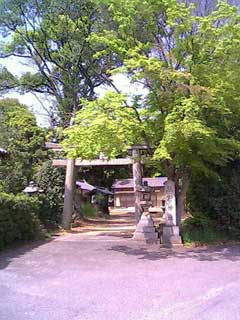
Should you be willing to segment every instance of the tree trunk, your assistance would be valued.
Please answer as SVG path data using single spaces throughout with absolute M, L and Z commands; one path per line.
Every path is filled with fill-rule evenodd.
M 109 201 L 108 200 L 108 196 L 104 196 L 102 208 L 103 212 L 105 215 L 109 215 L 110 214 L 109 209 L 109 205 L 108 207 Z
M 96 208 L 97 208 L 99 214 L 102 215 L 109 215 L 108 200 L 108 196 L 103 195 L 100 199 L 96 204 Z
M 180 187 L 179 184 L 179 182 L 176 182 L 176 187 L 177 185 L 176 192 L 176 196 L 177 208 L 176 206 L 177 214 L 177 225 L 180 226 L 182 217 L 183 217 L 185 213 L 185 209 L 186 197 L 190 181 L 190 180 L 189 176 L 185 175 L 182 179 L 182 183 Z
M 73 159 L 68 159 L 67 161 L 66 172 L 65 185 L 64 200 L 64 204 L 62 220 L 62 225 L 64 229 L 69 230 L 71 229 L 71 224 L 73 209 L 74 194 L 75 188 L 75 160 Z

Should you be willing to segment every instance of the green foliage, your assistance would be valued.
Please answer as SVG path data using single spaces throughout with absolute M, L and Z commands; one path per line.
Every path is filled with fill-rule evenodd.
M 186 243 L 194 242 L 199 244 L 216 243 L 232 240 L 240 240 L 240 208 L 239 167 L 240 169 L 239 161 L 231 162 L 225 167 L 216 167 L 214 170 L 217 174 L 206 177 L 198 174 L 193 176 L 188 193 L 188 210 L 191 212 L 192 216 L 183 222 L 182 229 L 183 238 Z
M 0 250 L 17 240 L 29 240 L 38 238 L 42 232 L 42 228 L 40 222 L 38 218 L 38 212 L 41 204 L 36 198 L 32 198 L 25 195 L 17 195 L 2 193 L 0 193 Z
M 206 98 L 202 97 L 202 101 L 196 101 L 196 97 L 191 97 L 184 100 L 169 113 L 165 119 L 165 130 L 160 144 L 156 150 L 154 155 L 154 159 L 170 160 L 176 167 L 191 168 L 191 171 L 208 174 L 211 168 L 209 164 L 223 165 L 234 157 L 240 145 L 238 141 L 232 137 L 226 136 L 222 131 L 221 125 L 217 126 L 212 124 L 210 120 L 211 117 L 217 117 L 220 119 L 227 115 L 212 98 L 209 102 Z
M 216 168 L 215 171 L 219 174 L 213 176 L 205 177 L 198 175 L 193 176 L 188 195 L 189 209 L 193 216 L 193 217 L 198 216 L 208 217 L 217 227 L 219 229 L 229 234 L 229 237 L 238 238 L 240 237 L 240 205 L 239 168 L 240 168 L 239 161 L 229 163 L 226 167 L 220 168 Z
M 126 106 L 126 96 L 111 92 L 110 91 L 104 98 L 89 102 L 85 101 L 85 107 L 80 111 L 77 114 L 74 125 L 66 129 L 65 133 L 67 137 L 63 144 L 70 155 L 74 157 L 79 156 L 86 159 L 90 159 L 98 156 L 101 152 L 111 158 L 113 158 L 121 152 L 125 152 L 129 145 L 133 144 L 141 130 L 141 125 L 136 116 L 134 109 Z
M 46 153 L 44 150 L 44 137 L 46 132 L 36 124 L 36 120 L 32 112 L 29 111 L 26 106 L 21 104 L 16 99 L 2 99 L 0 102 L 0 145 L 8 151 L 8 157 L 0 162 L 0 175 L 2 188 L 7 192 L 11 192 L 16 193 L 21 192 L 31 179 L 34 171 L 40 161 L 46 157 Z
M 64 169 L 58 168 L 52 166 L 52 161 L 50 160 L 43 163 L 39 169 L 35 176 L 35 180 L 38 186 L 42 192 L 38 197 L 42 204 L 41 209 L 39 213 L 39 217 L 42 222 L 46 226 L 55 226 L 60 223 L 63 206 L 64 184 L 65 175 L 64 174 Z
M 90 203 L 86 202 L 85 202 L 81 204 L 81 210 L 83 214 L 84 217 L 88 218 L 92 218 L 97 217 L 97 212 L 96 208 L 93 207 Z
M 239 149 L 239 126 L 234 119 L 235 115 L 237 98 L 239 90 L 235 70 L 239 70 L 232 63 L 237 61 L 235 56 L 236 44 L 228 41 L 229 37 L 237 40 L 240 33 L 238 22 L 240 18 L 236 8 L 221 1 L 216 10 L 204 17 L 196 16 L 192 7 L 176 1 L 119 1 L 113 0 L 101 2 L 108 7 L 109 18 L 114 23 L 115 27 L 92 34 L 91 39 L 100 44 L 104 50 L 98 52 L 98 56 L 107 52 L 114 52 L 122 62 L 122 66 L 110 72 L 125 72 L 133 83 L 140 83 L 148 92 L 130 99 L 118 93 L 108 93 L 105 97 L 86 104 L 84 110 L 77 115 L 75 125 L 66 131 L 67 138 L 64 145 L 71 155 L 89 158 L 95 158 L 101 151 L 111 158 L 125 150 L 132 143 L 146 143 L 157 148 L 152 159 L 159 160 L 166 166 L 170 166 L 179 178 L 184 174 L 189 176 L 192 171 L 209 173 L 211 163 L 223 165 L 235 156 Z M 223 61 L 228 66 L 224 73 L 230 75 L 224 84 L 221 80 L 222 74 L 220 67 Z M 226 86 L 232 88 L 231 96 L 235 96 L 235 101 L 228 95 Z M 233 131 L 231 126 L 233 122 L 237 128 Z M 221 50 L 224 46 L 228 44 L 228 50 Z
M 204 215 L 199 215 L 192 217 L 188 218 L 182 223 L 181 230 L 183 240 L 185 244 L 194 244 L 198 245 L 211 244 L 217 244 L 225 242 L 229 240 L 233 240 L 234 239 L 233 235 L 232 237 L 224 230 L 219 229 L 214 222 Z

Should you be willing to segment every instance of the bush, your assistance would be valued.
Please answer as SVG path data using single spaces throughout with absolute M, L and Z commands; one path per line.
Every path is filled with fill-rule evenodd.
M 45 226 L 50 227 L 54 227 L 60 223 L 63 208 L 63 204 L 64 184 L 65 175 L 64 174 L 64 169 L 55 167 L 52 166 L 52 160 L 49 160 L 42 164 L 42 165 L 35 176 L 35 179 L 39 187 L 43 192 L 37 196 L 42 203 L 42 206 L 39 212 L 39 217 L 42 222 Z
M 227 241 L 227 240 L 231 240 L 228 232 L 224 229 L 220 229 L 216 222 L 211 220 L 205 214 L 199 214 L 192 217 L 187 218 L 182 222 L 181 229 L 181 233 L 185 244 L 194 243 L 198 245 L 209 244 L 215 244 Z
M 38 238 L 42 234 L 42 229 L 41 224 L 38 218 L 38 212 L 41 204 L 36 198 L 32 198 L 28 196 L 20 194 L 18 195 L 8 194 L 4 193 L 0 193 L 0 250 L 17 240 L 29 240 Z
M 203 218 L 203 216 L 207 216 L 209 221 L 214 224 L 214 228 L 217 230 L 221 230 L 225 233 L 227 233 L 229 237 L 238 240 L 240 237 L 240 186 L 239 182 L 240 176 L 240 161 L 234 161 L 229 163 L 226 167 L 215 168 L 217 175 L 214 175 L 206 177 L 198 175 L 193 175 L 188 194 L 188 209 L 194 217 L 194 221 L 199 220 L 199 212 Z
M 92 218 L 97 216 L 97 212 L 96 208 L 91 205 L 90 203 L 85 202 L 81 204 L 81 209 L 83 210 L 81 210 L 83 214 L 84 217 L 88 218 Z

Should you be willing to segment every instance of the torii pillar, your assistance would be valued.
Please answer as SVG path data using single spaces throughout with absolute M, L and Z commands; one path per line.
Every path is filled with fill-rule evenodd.
M 143 170 L 142 165 L 140 159 L 140 150 L 133 148 L 132 151 L 133 163 L 132 168 L 133 176 L 133 180 L 135 199 L 135 214 L 136 226 L 141 218 L 143 211 L 141 204 L 141 194 L 139 191 L 143 183 L 142 184 Z

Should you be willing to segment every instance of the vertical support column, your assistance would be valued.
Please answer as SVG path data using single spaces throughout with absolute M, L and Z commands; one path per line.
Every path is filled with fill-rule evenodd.
M 64 200 L 64 204 L 62 220 L 62 225 L 64 229 L 69 230 L 71 229 L 71 222 L 73 210 L 74 193 L 75 189 L 75 160 L 73 159 L 68 159 L 67 162 L 66 170 L 65 185 Z
M 143 210 L 141 206 L 141 194 L 139 191 L 139 190 L 142 185 L 142 178 L 143 172 L 142 165 L 140 159 L 140 151 L 135 149 L 132 150 L 133 162 L 132 168 L 133 172 L 133 182 L 134 186 L 135 202 L 135 214 L 136 224 L 138 224 L 143 212 Z
M 179 231 L 179 227 L 177 225 L 176 204 L 175 188 L 175 184 L 173 181 L 169 180 L 165 183 L 165 198 L 166 202 L 165 211 L 165 217 L 166 221 L 164 226 L 163 227 L 163 244 L 167 246 L 171 246 L 182 245 L 182 242 Z

